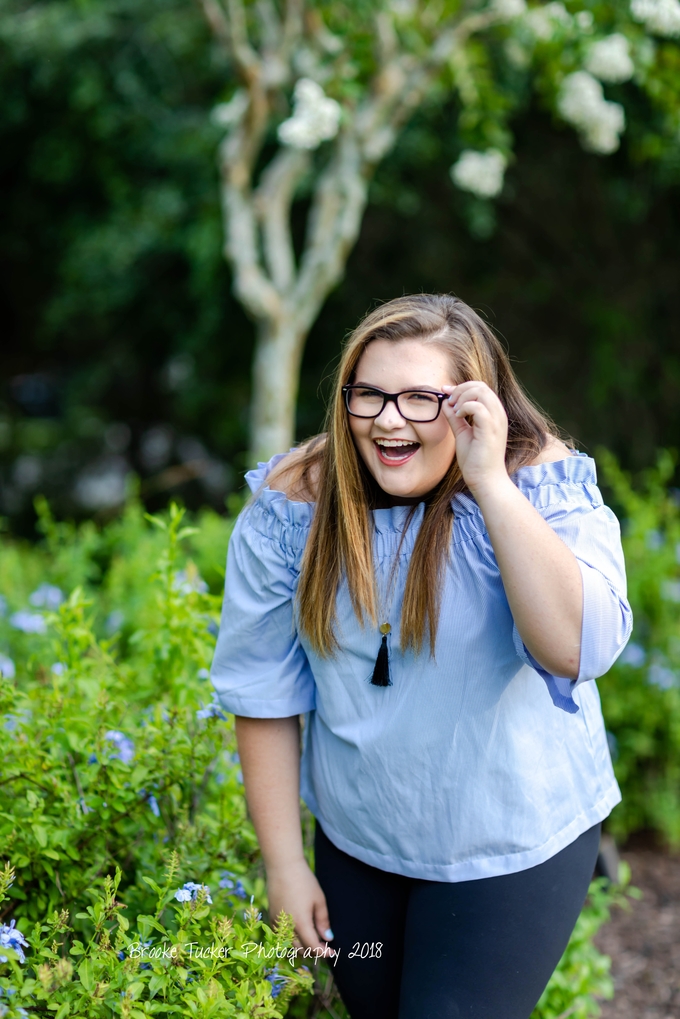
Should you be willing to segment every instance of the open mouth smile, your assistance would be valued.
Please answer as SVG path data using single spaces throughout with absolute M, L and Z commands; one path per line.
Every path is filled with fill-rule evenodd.
M 408 461 L 413 457 L 420 447 L 420 443 L 414 441 L 403 439 L 386 439 L 381 438 L 373 440 L 380 461 L 385 464 L 392 466 L 400 465 Z

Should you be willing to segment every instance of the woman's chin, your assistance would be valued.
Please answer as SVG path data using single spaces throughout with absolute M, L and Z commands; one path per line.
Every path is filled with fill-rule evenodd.
M 432 485 L 426 486 L 406 477 L 400 477 L 396 476 L 390 472 L 380 472 L 380 476 L 375 478 L 383 492 L 394 499 L 417 500 L 431 490 Z

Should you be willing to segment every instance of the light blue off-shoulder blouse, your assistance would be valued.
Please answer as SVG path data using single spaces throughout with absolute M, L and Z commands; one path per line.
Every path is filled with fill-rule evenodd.
M 294 595 L 315 505 L 293 501 L 263 485 L 278 457 L 246 475 L 255 497 L 238 518 L 229 547 L 221 625 L 210 677 L 224 710 L 248 717 L 283 717 L 305 713 L 300 793 L 333 844 L 355 858 L 387 871 L 429 880 L 458 881 L 516 872 L 542 863 L 607 815 L 621 798 L 612 768 L 595 679 L 607 671 L 626 645 L 632 626 L 618 521 L 601 499 L 592 458 L 575 455 L 560 461 L 519 469 L 512 480 L 576 555 L 583 578 L 584 603 L 580 671 L 576 681 L 549 674 L 531 657 L 515 627 L 481 511 L 471 496 L 459 495 L 453 500 L 454 522 L 450 563 L 446 569 L 435 657 L 399 650 L 399 618 L 408 563 L 425 507 L 420 503 L 404 536 L 408 506 L 374 511 L 374 558 L 378 584 L 384 589 L 398 553 L 391 612 L 391 687 L 375 687 L 370 682 L 381 636 L 373 625 L 359 626 L 344 582 L 337 597 L 339 654 L 325 659 L 318 656 L 297 629 Z

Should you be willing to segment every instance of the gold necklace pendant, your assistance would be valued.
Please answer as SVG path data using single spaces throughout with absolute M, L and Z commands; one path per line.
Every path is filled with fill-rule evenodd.
M 385 635 L 391 632 L 391 625 L 387 622 L 380 625 L 379 630 L 381 634 Z

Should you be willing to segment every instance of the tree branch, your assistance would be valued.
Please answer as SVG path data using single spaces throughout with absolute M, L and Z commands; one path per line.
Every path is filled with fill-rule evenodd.
M 293 303 L 299 328 L 309 329 L 329 291 L 342 277 L 347 256 L 358 236 L 367 199 L 367 167 L 354 133 L 348 130 L 342 132 L 336 142 L 335 151 L 329 163 L 318 179 L 309 216 L 306 243 L 293 293 Z
M 290 212 L 297 185 L 307 170 L 310 162 L 309 152 L 283 147 L 262 174 L 260 183 L 254 194 L 255 208 L 262 227 L 263 244 L 265 261 L 269 275 L 282 298 L 293 284 L 295 277 L 295 263 L 290 222 Z
M 260 71 L 260 61 L 256 52 L 252 47 L 248 37 L 246 13 L 242 0 L 227 0 L 228 18 L 233 56 L 245 81 L 249 83 L 253 77 L 258 75 Z
M 218 0 L 198 0 L 204 12 L 207 21 L 214 35 L 225 47 L 230 52 L 232 48 L 231 43 L 231 35 L 228 22 L 224 11 Z
M 251 190 L 252 159 L 245 158 L 244 149 L 256 147 L 247 143 L 245 125 L 241 125 L 224 139 L 220 150 L 221 192 L 225 242 L 225 256 L 233 268 L 235 293 L 250 313 L 257 319 L 271 319 L 280 313 L 280 300 L 275 288 L 264 272 L 258 251 L 257 228 Z

